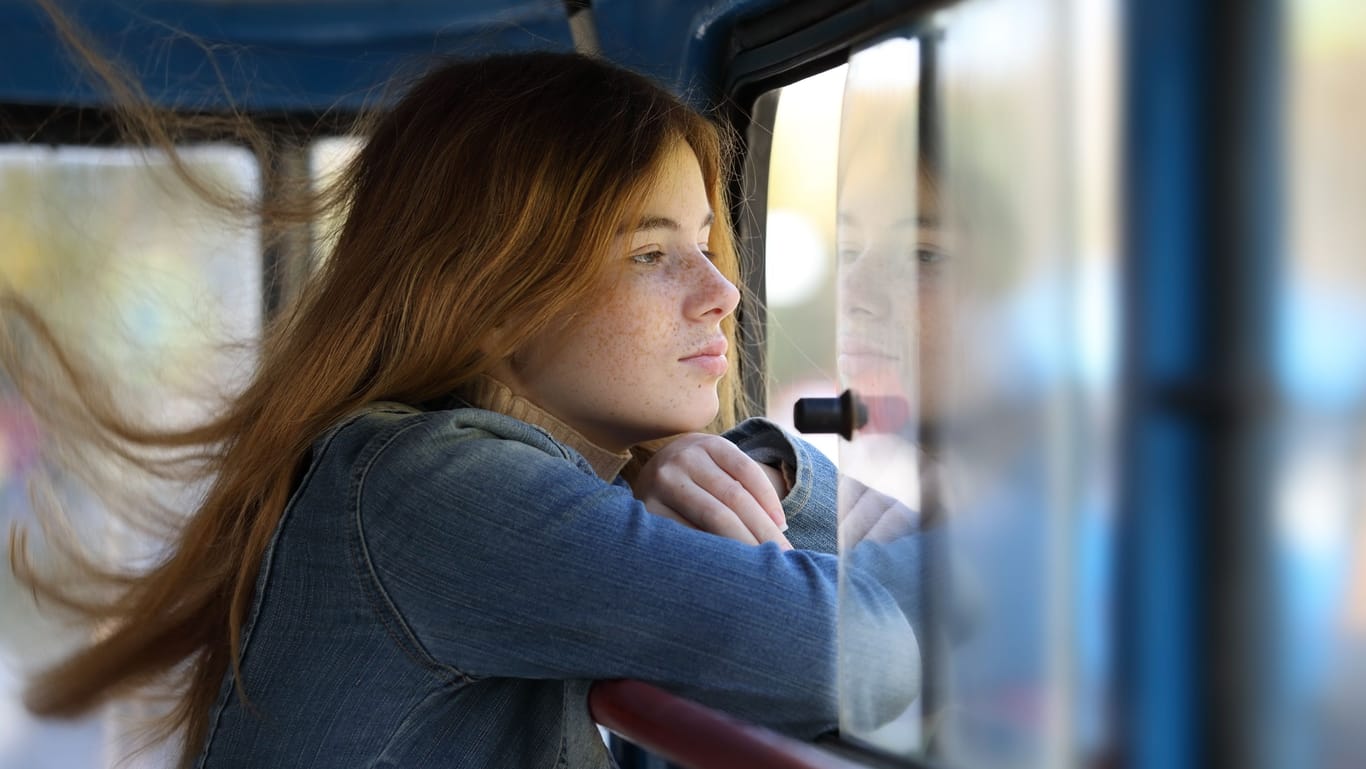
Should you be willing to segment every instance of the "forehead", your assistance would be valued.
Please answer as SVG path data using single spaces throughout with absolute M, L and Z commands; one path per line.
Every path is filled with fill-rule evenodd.
M 838 211 L 841 221 L 848 223 L 859 222 L 873 226 L 895 221 L 918 221 L 923 226 L 932 226 L 940 220 L 941 208 L 940 189 L 935 179 L 911 162 L 896 164 L 878 162 L 872 157 L 851 162 L 847 168 L 838 193 Z
M 680 140 L 674 142 L 663 154 L 645 185 L 642 201 L 645 215 L 662 214 L 667 209 L 676 213 L 681 213 L 680 209 L 708 208 L 709 202 L 701 168 L 695 153 L 686 142 Z

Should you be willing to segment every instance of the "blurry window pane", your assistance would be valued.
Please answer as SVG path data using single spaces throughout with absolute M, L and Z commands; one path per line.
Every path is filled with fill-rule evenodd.
M 834 341 L 835 285 L 835 180 L 841 106 L 846 65 L 810 77 L 781 89 L 773 128 L 767 196 L 766 255 L 768 417 L 791 429 L 794 402 L 803 397 L 829 397 L 836 394 Z M 831 435 L 806 436 L 832 458 L 837 456 L 837 440 Z
M 1115 505 L 1113 434 L 1117 355 L 1117 260 L 1114 229 L 1113 4 L 985 0 L 961 4 L 926 21 L 917 35 L 887 38 L 852 53 L 844 91 L 837 180 L 837 368 L 839 387 L 853 389 L 867 408 L 868 421 L 849 442 L 841 441 L 841 552 L 847 581 L 862 570 L 875 575 L 919 620 L 916 642 L 871 645 L 866 630 L 877 625 L 848 602 L 841 604 L 841 734 L 896 754 L 927 754 L 954 768 L 1071 766 L 1105 752 L 1113 736 L 1105 717 L 1110 666 L 1111 538 Z M 922 685 L 899 717 L 887 712 L 888 703 L 905 702 L 880 672 L 919 664 Z M 894 574 L 874 568 L 879 551 L 901 564 Z
M 259 235 L 256 226 L 233 221 L 201 200 L 174 177 L 164 157 L 125 149 L 56 148 L 0 145 L 0 280 L 35 303 L 62 336 L 93 356 L 130 412 L 162 425 L 195 421 L 215 399 L 242 386 L 250 374 L 262 320 Z M 126 705 L 109 707 L 98 716 L 73 724 L 31 720 L 19 700 L 23 672 L 78 644 L 82 639 L 38 611 L 7 569 L 0 570 L 0 766 L 33 769 L 82 769 L 113 766 L 129 746 L 120 729 Z M 0 525 L 32 523 L 26 485 L 30 475 L 44 471 L 44 438 L 7 382 L 0 381 Z M 250 153 L 237 147 L 204 146 L 183 149 L 187 164 L 210 182 L 243 196 L 258 194 L 258 166 Z M 129 531 L 115 529 L 81 490 L 58 478 L 57 490 L 86 539 L 115 561 L 147 549 Z M 121 765 L 133 769 L 163 765 L 164 757 L 152 752 Z
M 310 153 L 310 165 L 315 188 L 321 189 L 335 182 L 363 145 L 363 139 L 355 136 L 337 136 L 320 139 L 313 143 Z M 333 248 L 346 212 L 341 210 L 328 209 L 319 221 L 313 223 L 314 264 L 319 264 Z
M 1366 755 L 1366 734 L 1361 727 L 1366 705 L 1366 480 L 1366 257 L 1366 112 L 1361 105 L 1361 84 L 1366 81 L 1366 5 L 1350 0 L 1299 0 L 1289 5 L 1286 177 L 1288 238 L 1281 291 L 1278 360 L 1286 417 L 1276 504 L 1281 639 L 1271 647 L 1281 651 L 1285 690 L 1273 705 L 1281 754 L 1267 764 L 1320 768 L 1360 765 Z

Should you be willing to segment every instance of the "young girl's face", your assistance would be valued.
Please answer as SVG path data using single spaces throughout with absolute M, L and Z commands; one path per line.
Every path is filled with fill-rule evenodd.
M 563 328 L 544 334 L 495 373 L 510 387 L 605 449 L 620 450 L 643 441 L 704 428 L 718 412 L 717 384 L 729 366 L 729 354 L 720 324 L 738 306 L 739 291 L 716 269 L 707 250 L 713 214 L 697 159 L 687 144 L 680 142 L 665 157 L 646 197 L 640 220 L 626 223 L 613 242 L 602 290 L 591 306 L 567 321 Z

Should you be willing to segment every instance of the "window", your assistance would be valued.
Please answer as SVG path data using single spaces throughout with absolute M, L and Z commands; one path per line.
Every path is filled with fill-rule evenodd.
M 319 139 L 313 143 L 310 153 L 310 166 L 315 188 L 324 188 L 335 181 L 363 146 L 361 137 L 341 135 Z M 323 220 L 314 223 L 313 256 L 315 263 L 320 263 L 333 248 L 346 212 L 329 209 L 324 214 Z
M 765 274 L 767 357 L 767 416 L 792 430 L 793 405 L 802 397 L 827 397 L 837 392 L 834 327 L 836 252 L 835 181 L 838 161 L 839 131 L 846 67 L 841 66 L 782 88 L 765 98 L 777 98 L 767 190 Z M 834 459 L 838 457 L 838 444 L 833 436 L 813 435 L 809 439 Z
M 194 420 L 215 396 L 244 384 L 253 364 L 253 345 L 261 326 L 261 258 L 257 228 L 227 221 L 176 180 L 164 158 L 129 150 L 0 146 L 0 278 L 36 304 L 59 332 L 99 358 L 100 371 L 117 372 L 120 402 L 161 425 Z M 52 617 L 40 613 L 6 567 L 0 575 L 0 765 L 58 769 L 109 766 L 129 747 L 120 729 L 132 706 L 117 705 L 83 722 L 68 724 L 30 719 L 18 700 L 24 671 L 56 658 L 82 641 Z M 44 438 L 7 381 L 0 384 L 0 524 L 32 524 L 27 481 L 46 470 Z M 78 485 L 58 476 L 53 482 L 83 539 L 112 559 L 135 557 L 156 546 L 132 531 L 113 528 Z M 236 193 L 253 195 L 259 186 L 256 162 L 248 152 L 234 146 L 185 147 L 184 158 L 196 172 Z M 132 768 L 161 765 L 154 752 L 122 765 Z M 120 477 L 121 484 L 143 484 L 146 479 Z M 32 546 L 42 556 L 41 536 Z
M 841 736 L 892 754 L 932 756 L 948 767 L 1052 767 L 1104 753 L 1112 737 L 1106 711 L 1110 672 L 1111 540 L 1117 497 L 1113 451 L 1118 359 L 1118 255 L 1115 229 L 1114 4 L 1064 4 L 1047 10 L 1025 2 L 986 0 L 962 4 L 852 50 L 847 64 L 778 90 L 767 179 L 765 254 L 770 417 L 791 425 L 791 402 L 802 396 L 829 397 L 848 387 L 866 407 L 867 419 L 851 440 L 810 435 L 841 467 L 841 554 L 846 575 L 862 568 L 860 550 L 917 531 L 921 548 L 885 551 L 904 560 L 884 586 L 917 614 L 917 638 L 869 650 L 860 637 L 869 620 L 841 603 Z M 922 684 L 899 716 L 891 719 L 884 703 L 909 699 L 887 689 L 888 669 L 918 666 Z M 886 495 L 870 506 L 865 486 Z
M 1275 502 L 1276 578 L 1279 602 L 1276 624 L 1283 636 L 1271 647 L 1282 655 L 1284 692 L 1271 706 L 1278 729 L 1280 765 L 1322 768 L 1359 764 L 1366 752 L 1360 716 L 1366 703 L 1366 476 L 1366 264 L 1361 256 L 1366 252 L 1366 117 L 1357 98 L 1366 74 L 1366 9 L 1359 3 L 1318 0 L 1287 5 L 1288 126 L 1285 155 L 1286 253 L 1280 284 L 1277 362 L 1285 419 Z

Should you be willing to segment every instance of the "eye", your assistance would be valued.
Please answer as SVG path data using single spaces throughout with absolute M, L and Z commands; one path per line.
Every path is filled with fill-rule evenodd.
M 716 254 L 708 248 L 706 244 L 699 244 L 699 248 L 701 252 L 707 259 L 714 262 L 716 258 Z
M 858 259 L 862 254 L 863 249 L 861 245 L 846 243 L 844 244 L 839 244 L 837 250 L 837 257 L 840 262 L 852 262 Z
M 663 251 L 656 250 L 650 252 L 635 254 L 631 256 L 631 260 L 637 264 L 650 265 L 658 264 L 665 256 Z
M 917 261 L 923 265 L 936 264 L 948 259 L 948 254 L 938 247 L 922 244 L 916 247 L 915 253 Z

